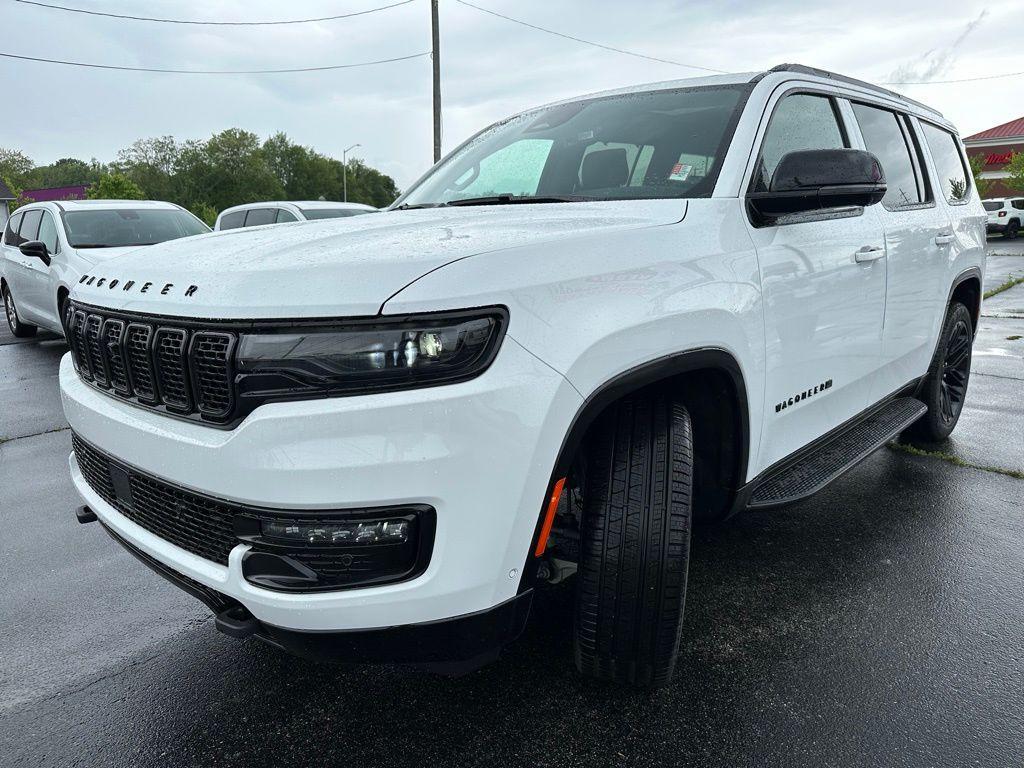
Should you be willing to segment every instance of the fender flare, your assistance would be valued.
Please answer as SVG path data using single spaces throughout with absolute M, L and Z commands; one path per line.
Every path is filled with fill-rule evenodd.
M 713 370 L 725 373 L 734 387 L 737 403 L 737 422 L 735 426 L 740 442 L 736 460 L 736 474 L 738 486 L 742 487 L 749 458 L 750 438 L 749 405 L 746 385 L 739 363 L 733 355 L 723 348 L 705 347 L 675 353 L 640 364 L 613 377 L 596 388 L 584 401 L 578 409 L 563 440 L 544 495 L 519 587 L 519 593 L 530 589 L 534 582 L 539 558 L 533 556 L 540 534 L 548 501 L 558 480 L 568 474 L 573 459 L 591 425 L 609 405 L 627 395 L 645 387 L 681 374 L 704 370 Z

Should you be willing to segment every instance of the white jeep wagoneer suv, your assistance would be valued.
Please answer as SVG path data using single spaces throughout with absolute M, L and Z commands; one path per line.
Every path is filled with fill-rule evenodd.
M 60 366 L 63 402 L 73 433 L 72 477 L 84 501 L 79 520 L 97 520 L 133 554 L 209 605 L 220 629 L 313 657 L 411 662 L 457 672 L 491 661 L 524 627 L 535 588 L 576 573 L 575 661 L 584 674 L 650 687 L 666 683 L 676 665 L 693 522 L 805 499 L 900 432 L 939 441 L 952 431 L 964 403 L 981 300 L 985 215 L 955 130 L 938 112 L 878 87 L 807 67 L 785 64 L 765 72 L 653 84 L 559 102 L 496 123 L 459 146 L 384 213 L 289 227 L 229 231 L 162 245 L 100 264 L 76 284 L 66 319 L 73 349 Z

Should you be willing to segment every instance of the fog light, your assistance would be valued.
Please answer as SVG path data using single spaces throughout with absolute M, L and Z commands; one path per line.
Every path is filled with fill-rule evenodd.
M 265 537 L 317 545 L 382 544 L 399 544 L 408 542 L 410 531 L 409 521 L 404 519 L 373 521 L 336 521 L 317 523 L 295 523 L 279 521 L 261 521 L 261 532 Z

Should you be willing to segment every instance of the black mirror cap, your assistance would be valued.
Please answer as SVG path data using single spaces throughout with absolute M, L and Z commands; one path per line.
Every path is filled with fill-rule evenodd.
M 49 265 L 51 260 L 50 255 L 46 246 L 43 242 L 36 240 L 25 242 L 19 246 L 19 250 L 26 256 L 40 259 L 44 264 Z
M 887 190 L 882 165 L 872 153 L 853 149 L 797 150 L 783 156 L 772 177 L 768 191 L 750 193 L 747 198 L 752 211 L 762 224 L 788 214 L 818 211 L 837 208 L 864 207 L 876 204 L 882 200 Z

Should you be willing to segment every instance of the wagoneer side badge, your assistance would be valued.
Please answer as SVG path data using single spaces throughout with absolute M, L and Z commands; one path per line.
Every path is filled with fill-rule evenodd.
M 133 280 L 122 281 L 116 278 L 109 278 L 85 274 L 80 278 L 79 283 L 91 286 L 100 287 L 105 286 L 112 290 L 120 286 L 122 291 L 130 291 L 138 285 L 138 293 L 148 293 L 151 289 L 158 290 L 161 295 L 169 295 L 174 287 L 174 283 L 166 283 L 161 287 L 154 289 L 154 284 L 149 281 L 138 284 Z M 185 298 L 193 297 L 199 287 L 195 285 L 190 285 L 182 291 Z

